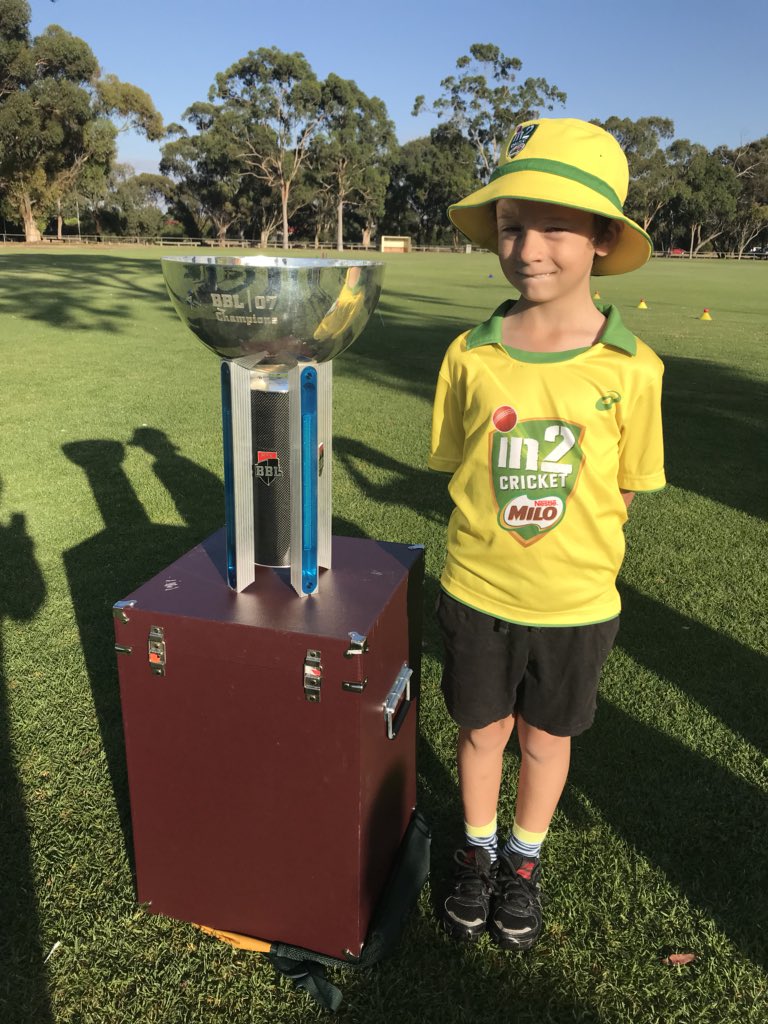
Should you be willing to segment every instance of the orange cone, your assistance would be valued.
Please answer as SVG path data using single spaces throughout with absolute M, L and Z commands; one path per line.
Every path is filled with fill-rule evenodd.
M 641 309 L 647 309 L 650 307 L 648 307 L 644 298 L 641 298 L 640 302 L 636 308 Z
M 699 319 L 705 321 L 712 321 L 712 316 L 711 316 L 708 308 L 704 308 L 704 309 Z

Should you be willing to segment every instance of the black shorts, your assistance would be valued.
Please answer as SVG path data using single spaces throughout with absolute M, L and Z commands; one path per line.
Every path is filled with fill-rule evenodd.
M 479 729 L 517 713 L 529 724 L 557 736 L 575 736 L 587 729 L 594 720 L 598 682 L 602 667 L 614 643 L 619 627 L 619 617 L 598 624 L 569 627 L 531 627 L 500 620 L 465 605 L 441 590 L 436 609 L 445 647 L 445 659 L 441 686 L 449 714 L 461 728 Z

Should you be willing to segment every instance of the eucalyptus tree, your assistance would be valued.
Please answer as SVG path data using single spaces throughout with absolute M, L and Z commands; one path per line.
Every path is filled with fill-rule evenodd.
M 497 45 L 475 43 L 470 46 L 469 52 L 456 61 L 457 74 L 449 75 L 440 82 L 442 94 L 429 105 L 423 94 L 416 98 L 412 112 L 415 117 L 427 108 L 470 142 L 475 151 L 478 173 L 485 182 L 499 162 L 503 142 L 517 123 L 534 118 L 565 103 L 567 94 L 541 77 L 530 77 L 521 82 L 517 82 L 517 73 L 523 68 L 520 58 L 506 56 Z
M 449 126 L 443 125 L 432 131 L 429 136 L 409 141 L 399 149 L 393 161 L 386 201 L 384 222 L 387 232 L 416 235 L 419 244 L 436 244 L 450 240 L 455 246 L 459 241 L 458 231 L 450 224 L 447 214 L 448 206 L 462 196 L 468 194 L 476 185 L 473 148 L 465 138 Z
M 341 251 L 344 246 L 344 209 L 352 205 L 364 208 L 367 222 L 371 223 L 382 214 L 389 175 L 388 168 L 396 142 L 394 126 L 381 99 L 367 96 L 353 81 L 343 79 L 333 73 L 322 83 L 321 100 L 323 117 L 311 153 L 313 178 L 322 190 L 327 192 L 335 208 L 336 234 L 336 248 Z
M 722 163 L 732 168 L 738 182 L 738 193 L 736 203 L 736 211 L 728 232 L 729 245 L 741 258 L 748 246 L 765 236 L 768 229 L 768 135 L 733 149 L 723 146 L 716 148 L 713 155 Z
M 8 203 L 18 210 L 27 241 L 37 241 L 41 237 L 38 222 L 43 220 L 60 199 L 73 189 L 84 168 L 91 162 L 108 168 L 116 156 L 115 139 L 120 128 L 133 127 L 155 141 L 163 135 L 162 120 L 146 92 L 113 76 L 101 76 L 97 61 L 88 44 L 56 25 L 49 25 L 38 37 L 30 38 L 29 27 L 31 12 L 28 0 L 0 0 L 0 187 Z
M 168 134 L 175 137 L 163 146 L 161 152 L 160 171 L 174 182 L 173 204 L 181 208 L 182 219 L 193 221 L 197 235 L 204 235 L 209 224 L 220 243 L 225 240 L 228 231 L 244 216 L 249 217 L 247 194 L 242 183 L 245 167 L 239 157 L 239 146 L 236 140 L 232 114 L 211 103 L 200 102 L 192 104 L 182 117 L 195 130 L 191 133 L 182 125 L 174 124 L 168 127 Z
M 642 117 L 636 120 L 613 116 L 604 121 L 596 119 L 591 123 L 600 125 L 615 137 L 625 153 L 629 164 L 630 184 L 625 212 L 649 231 L 662 210 L 679 194 L 680 180 L 676 169 L 668 159 L 664 144 L 674 137 L 674 124 L 672 120 L 658 116 Z
M 668 149 L 668 154 L 679 176 L 680 186 L 675 205 L 678 211 L 677 222 L 680 227 L 684 227 L 688 234 L 687 244 L 691 258 L 708 243 L 716 243 L 728 230 L 736 215 L 739 187 L 736 172 L 703 146 L 684 139 L 674 141 Z
M 244 164 L 245 172 L 273 190 L 279 202 L 282 227 L 282 244 L 285 249 L 289 244 L 289 213 L 297 204 L 291 202 L 292 192 L 300 182 L 307 165 L 312 145 L 323 124 L 322 87 L 302 52 L 286 53 L 272 46 L 252 51 L 217 76 L 208 97 L 212 103 L 217 101 L 230 118 L 239 159 Z

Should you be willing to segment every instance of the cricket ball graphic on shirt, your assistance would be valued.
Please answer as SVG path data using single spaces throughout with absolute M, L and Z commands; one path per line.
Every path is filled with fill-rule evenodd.
M 498 406 L 491 418 L 493 429 L 489 435 L 489 455 L 492 485 L 498 510 L 498 525 L 525 546 L 536 542 L 553 530 L 563 519 L 567 511 L 567 504 L 575 488 L 585 460 L 581 445 L 585 427 L 569 421 L 545 419 L 520 419 L 516 410 L 510 406 Z

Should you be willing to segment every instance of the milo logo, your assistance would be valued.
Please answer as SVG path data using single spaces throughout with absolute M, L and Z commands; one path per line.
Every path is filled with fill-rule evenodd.
M 575 487 L 584 459 L 581 443 L 584 427 L 575 423 L 547 420 L 515 420 L 512 428 L 505 431 L 498 428 L 497 421 L 504 422 L 505 418 L 494 414 L 494 423 L 497 427 L 490 435 L 491 476 L 497 505 L 499 526 L 513 534 L 520 543 L 527 545 L 535 542 L 558 525 L 566 514 L 567 502 Z

